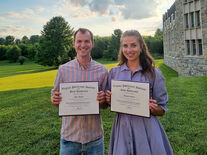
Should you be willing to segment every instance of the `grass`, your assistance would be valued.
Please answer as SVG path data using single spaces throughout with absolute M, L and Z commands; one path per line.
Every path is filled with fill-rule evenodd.
M 0 145 L 0 154 L 59 154 L 59 141 L 60 135 L 61 119 L 58 115 L 58 109 L 50 104 L 50 91 L 52 87 L 57 70 L 50 70 L 51 68 L 40 66 L 31 62 L 27 62 L 25 65 L 11 64 L 5 61 L 0 61 Z M 164 116 L 159 118 L 163 125 L 176 155 L 203 155 L 207 154 L 207 103 L 206 99 L 207 93 L 207 77 L 178 77 L 178 73 L 163 64 L 163 60 L 157 60 L 156 64 L 161 70 L 165 77 L 169 98 L 169 102 L 167 106 L 169 110 Z M 101 111 L 103 121 L 105 144 L 105 152 L 107 155 L 111 130 L 114 114 L 107 109 Z M 107 60 L 105 63 L 108 69 L 117 64 L 108 64 Z M 105 62 L 101 60 L 103 64 Z
M 0 61 L 0 67 L 1 65 L 0 74 L 0 78 L 5 77 L 16 75 L 25 74 L 29 74 L 38 72 L 42 72 L 54 69 L 54 67 L 47 67 L 40 65 L 37 64 L 31 61 L 25 61 L 24 65 L 20 65 L 19 63 L 9 63 L 9 61 Z

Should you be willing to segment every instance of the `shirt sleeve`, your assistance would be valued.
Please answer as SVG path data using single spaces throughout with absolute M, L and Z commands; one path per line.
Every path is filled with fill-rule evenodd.
M 109 71 L 107 82 L 107 90 L 110 90 L 111 92 L 111 82 L 112 78 L 113 68 Z
M 155 68 L 155 78 L 153 86 L 153 94 L 152 98 L 157 101 L 157 103 L 162 109 L 166 111 L 168 110 L 166 106 L 166 105 L 168 101 L 168 96 L 165 84 L 165 80 L 161 72 L 158 68 Z
M 60 66 L 56 75 L 56 78 L 54 83 L 54 87 L 51 91 L 51 97 L 55 91 L 58 91 L 59 93 L 59 86 L 62 80 L 61 66 Z
M 107 88 L 107 82 L 108 72 L 106 68 L 104 68 L 103 77 L 101 85 L 101 90 L 105 92 L 106 92 Z

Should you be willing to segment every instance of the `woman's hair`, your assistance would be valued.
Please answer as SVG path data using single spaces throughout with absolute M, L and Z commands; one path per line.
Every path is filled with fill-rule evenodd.
M 123 55 L 122 46 L 122 42 L 124 37 L 128 36 L 132 36 L 136 37 L 141 49 L 140 51 L 140 55 L 139 58 L 140 64 L 142 68 L 142 71 L 141 71 L 143 75 L 146 75 L 147 73 L 151 73 L 151 74 L 154 79 L 154 72 L 155 64 L 153 59 L 149 52 L 147 47 L 142 37 L 138 31 L 134 30 L 127 30 L 129 31 L 125 31 L 122 35 L 120 40 L 121 44 L 120 42 L 120 48 L 118 57 L 119 63 L 118 65 L 121 65 L 127 62 L 127 58 Z

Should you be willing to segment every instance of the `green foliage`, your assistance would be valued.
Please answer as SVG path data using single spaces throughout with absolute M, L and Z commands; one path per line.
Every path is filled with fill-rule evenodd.
M 21 40 L 20 39 L 16 39 L 15 42 L 16 46 L 17 45 L 21 43 Z
M 23 65 L 26 60 L 26 57 L 22 56 L 19 56 L 18 60 L 21 65 Z
M 158 28 L 155 33 L 154 36 L 154 37 L 158 38 L 156 37 L 160 38 L 158 37 L 163 37 L 163 31 L 162 30 Z
M 110 39 L 107 55 L 105 52 L 104 56 L 109 59 L 112 60 L 117 60 L 120 46 L 120 40 L 122 33 L 123 32 L 119 29 L 115 29 L 114 32 L 114 34 L 112 34 L 111 41 Z
M 10 47 L 7 51 L 6 55 L 7 59 L 11 62 L 17 62 L 18 59 L 21 54 L 21 49 L 16 45 L 14 45 Z
M 0 45 L 0 60 L 5 60 L 6 58 L 6 53 L 8 49 L 8 47 L 4 45 Z
M 53 17 L 47 24 L 43 26 L 42 37 L 42 38 L 40 41 L 40 50 L 37 55 L 37 60 L 40 64 L 45 65 L 51 66 L 53 65 L 57 66 L 63 62 L 64 61 L 65 63 L 65 59 L 69 60 L 70 58 L 65 56 L 68 56 L 68 52 L 70 53 L 72 50 L 72 42 L 73 28 L 70 27 L 63 17 L 59 16 L 57 17 Z
M 5 45 L 13 45 L 14 43 L 15 37 L 10 35 L 8 36 L 6 36 L 5 41 Z
M 1 37 L 0 40 L 0 45 L 4 45 L 5 43 L 5 39 Z
M 40 46 L 38 42 L 32 45 L 30 44 L 28 47 L 28 58 L 32 60 L 35 60 L 36 55 L 38 52 L 39 49 L 40 51 Z
M 154 54 L 158 54 L 163 55 L 163 38 L 161 37 L 154 37 L 148 36 L 146 37 L 147 36 L 143 37 L 144 40 L 147 45 L 149 51 L 152 55 Z
M 30 43 L 33 44 L 38 43 L 40 39 L 40 36 L 38 35 L 32 35 L 29 40 Z
M 27 57 L 28 57 L 29 49 L 29 45 L 24 43 L 20 43 L 19 45 L 18 43 L 18 46 L 21 50 L 21 55 Z
M 110 41 L 110 37 L 102 37 L 96 36 L 94 39 L 95 43 L 94 48 L 92 50 L 91 54 L 92 58 L 97 59 L 102 58 L 104 53 L 104 50 L 107 50 L 109 41 Z
M 21 43 L 26 44 L 30 43 L 29 42 L 29 38 L 27 36 L 23 36 L 21 42 Z

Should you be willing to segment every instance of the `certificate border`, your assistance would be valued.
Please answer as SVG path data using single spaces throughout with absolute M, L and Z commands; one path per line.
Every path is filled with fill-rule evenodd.
M 98 104 L 98 108 L 99 108 L 99 110 L 97 114 L 81 114 L 81 115 L 78 114 L 74 114 L 74 115 L 59 115 L 59 105 L 58 105 L 58 115 L 59 117 L 63 117 L 63 116 L 87 116 L 87 115 L 100 115 L 100 104 Z M 75 81 L 75 82 L 61 82 L 60 84 L 62 83 L 89 83 L 90 82 L 92 83 L 92 82 L 97 82 L 99 87 L 99 81 Z M 60 92 L 60 85 L 59 85 L 59 92 Z M 98 89 L 100 89 L 98 88 Z M 98 91 L 99 91 L 99 90 Z
M 142 117 L 146 118 L 150 118 L 151 117 L 150 110 L 149 108 L 149 117 L 140 115 L 133 114 L 120 112 L 114 111 L 111 110 L 111 105 L 110 107 L 110 111 L 113 112 L 120 113 L 121 114 L 125 114 L 129 115 Z M 116 80 L 112 79 L 112 81 L 119 81 L 126 82 L 139 83 L 148 83 L 149 85 L 148 84 L 149 88 L 149 99 L 150 97 L 150 83 L 148 82 L 141 82 L 135 81 L 121 80 Z M 112 89 L 112 88 L 111 87 L 111 89 Z

